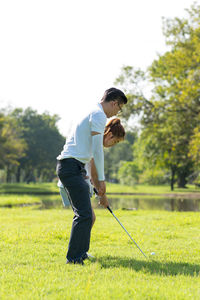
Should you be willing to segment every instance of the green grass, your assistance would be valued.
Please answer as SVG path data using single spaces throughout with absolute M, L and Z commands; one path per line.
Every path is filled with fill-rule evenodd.
M 160 186 L 138 185 L 133 186 L 129 186 L 111 183 L 106 183 L 108 193 L 145 193 L 147 194 L 151 193 L 155 194 L 159 194 L 176 193 L 174 194 L 183 193 L 189 193 L 193 192 L 196 193 L 196 192 L 200 193 L 200 188 L 197 188 L 193 185 L 188 185 L 186 189 L 182 189 L 178 188 L 175 185 L 175 190 L 171 193 L 170 187 L 166 185 Z M 58 192 L 58 188 L 56 183 L 35 183 L 37 184 L 32 183 L 28 184 L 24 183 L 14 183 L 10 184 L 0 184 L 0 194 L 4 193 L 25 194 L 57 194 Z
M 46 195 L 40 194 L 42 195 L 20 194 L 0 194 L 0 207 L 6 207 L 23 206 L 27 206 L 34 205 L 38 206 L 42 208 L 61 207 L 62 207 L 62 203 L 61 196 L 59 195 Z
M 10 183 L 6 184 L 0 184 L 0 193 L 4 193 L 25 194 L 51 194 L 58 193 L 58 188 L 56 183 L 32 183 L 28 184 L 24 183 Z
M 144 193 L 149 194 L 147 193 L 160 194 L 167 194 L 171 193 L 175 194 L 182 193 L 187 193 L 196 192 L 200 193 L 200 188 L 197 188 L 193 185 L 188 185 L 187 188 L 179 188 L 175 186 L 175 187 L 174 191 L 171 191 L 170 186 L 165 185 L 161 186 L 142 185 L 128 186 L 123 186 L 125 185 L 107 183 L 107 191 L 111 193 Z
M 28 207 L 24 208 L 0 208 L 0 299 L 93 299 L 195 299 L 199 299 L 200 291 L 200 236 L 199 232 L 200 222 L 199 213 L 189 213 L 150 211 L 126 211 L 118 210 L 114 212 L 148 257 L 146 260 L 109 212 L 105 210 L 96 210 L 97 220 L 92 231 L 90 253 L 97 257 L 93 262 L 87 261 L 84 266 L 65 264 L 65 255 L 68 242 L 73 214 L 71 210 L 56 209 L 48 210 L 41 210 Z M 156 256 L 149 256 L 152 251 L 156 252 Z

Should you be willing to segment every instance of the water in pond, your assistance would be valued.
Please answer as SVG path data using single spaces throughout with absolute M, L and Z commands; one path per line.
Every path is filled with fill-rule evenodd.
M 151 199 L 139 197 L 138 198 L 124 197 L 109 197 L 109 201 L 110 205 L 113 209 L 117 209 L 138 210 L 156 210 L 179 211 L 200 211 L 200 199 L 194 199 L 172 198 L 151 198 Z M 42 206 L 41 204 L 40 208 L 46 209 L 58 207 L 62 207 L 62 203 L 60 198 L 52 200 L 45 197 L 41 199 Z M 92 205 L 95 209 L 100 208 L 96 199 L 92 200 Z
M 118 208 L 130 210 L 158 210 L 177 211 L 200 211 L 200 199 L 187 199 L 157 198 L 153 199 L 141 198 L 110 198 L 109 202 L 111 207 L 114 209 L 118 209 Z
M 158 196 L 149 198 L 140 196 L 136 197 L 126 196 L 116 196 L 118 197 L 109 196 L 109 202 L 112 209 L 140 210 L 156 210 L 179 211 L 200 211 L 200 198 L 180 198 L 180 196 L 175 198 L 166 197 L 164 198 L 158 198 Z M 51 196 L 43 195 L 37 195 L 37 197 L 33 195 L 30 202 L 28 198 L 24 196 L 26 201 L 23 201 L 22 197 L 19 197 L 15 199 L 13 194 L 13 197 L 8 201 L 2 196 L 0 196 L 0 207 L 8 207 L 13 208 L 11 207 L 28 206 L 33 206 L 37 209 L 44 209 L 61 208 L 63 207 L 60 195 L 49 195 Z M 92 205 L 95 209 L 100 208 L 97 199 L 92 199 Z M 18 198 L 20 199 L 20 203 L 18 199 Z M 69 206 L 65 208 L 70 208 Z

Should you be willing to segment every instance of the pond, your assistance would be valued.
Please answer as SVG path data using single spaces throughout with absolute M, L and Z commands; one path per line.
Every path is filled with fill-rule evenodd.
M 110 205 L 113 209 L 136 210 L 156 210 L 179 211 L 200 211 L 200 199 L 195 199 L 173 198 L 144 198 L 140 197 L 136 198 L 126 197 L 109 197 L 109 201 Z M 54 195 L 53 199 L 47 196 L 43 196 L 41 199 L 41 204 L 40 209 L 47 209 L 59 207 L 62 208 L 62 202 L 59 196 L 56 200 Z M 94 199 L 93 198 L 92 205 L 96 209 L 102 208 L 98 204 L 98 200 Z
M 119 208 L 127 210 L 157 210 L 178 211 L 200 211 L 200 199 L 195 199 L 173 198 L 151 198 L 151 199 L 139 197 L 137 198 L 122 198 L 124 197 L 118 198 L 119 197 L 115 198 L 110 198 L 109 201 L 110 205 L 113 209 L 117 209 Z
M 149 197 L 141 195 L 137 196 L 113 195 L 108 195 L 109 199 L 110 207 L 113 209 L 136 210 L 156 210 L 179 211 L 200 211 L 200 198 L 196 197 L 187 197 L 187 198 L 179 196 L 173 197 L 158 197 L 158 195 L 153 196 Z M 21 207 L 32 206 L 36 209 L 44 209 L 61 208 L 63 207 L 60 195 L 34 195 L 30 196 L 26 195 L 0 195 L 0 207 Z M 93 198 L 92 201 L 92 206 L 96 209 L 102 209 L 98 204 L 98 200 Z M 66 209 L 70 209 L 69 205 Z

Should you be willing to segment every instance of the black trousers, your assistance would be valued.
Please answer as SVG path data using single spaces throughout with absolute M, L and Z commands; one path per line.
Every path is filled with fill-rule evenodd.
M 66 191 L 68 194 L 71 205 L 74 212 L 74 216 L 72 226 L 70 239 L 68 247 L 67 258 L 70 261 L 76 261 L 81 259 L 89 249 L 91 228 L 92 228 L 92 210 L 90 198 L 89 193 L 89 187 L 85 180 L 86 170 L 85 172 L 84 164 L 77 160 L 73 158 L 67 158 L 57 162 L 57 166 L 56 170 L 59 178 L 64 186 Z

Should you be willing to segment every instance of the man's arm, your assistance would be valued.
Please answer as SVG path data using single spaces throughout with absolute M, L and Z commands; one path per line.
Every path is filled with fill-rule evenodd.
M 94 163 L 96 170 L 97 175 L 98 176 L 94 175 L 95 170 L 93 167 L 93 179 L 98 191 L 99 196 L 103 196 L 105 194 L 106 190 L 105 180 L 104 171 L 104 161 L 103 142 L 103 135 L 97 132 L 92 131 L 94 132 L 90 133 L 92 134 L 92 147 Z
M 97 171 L 94 163 L 94 159 L 92 158 L 90 163 L 91 169 L 91 179 L 92 183 L 97 190 L 98 190 L 98 187 L 99 183 Z

